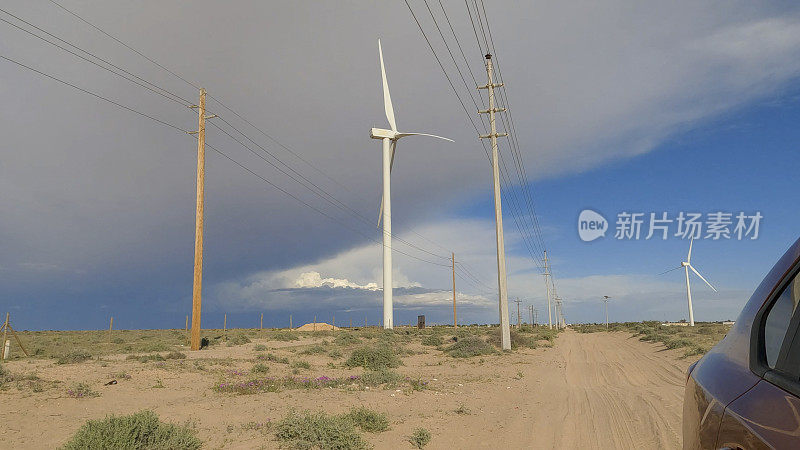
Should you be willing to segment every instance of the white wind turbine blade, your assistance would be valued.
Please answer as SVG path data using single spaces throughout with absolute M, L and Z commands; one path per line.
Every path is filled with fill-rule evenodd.
M 683 267 L 683 265 L 679 265 L 679 266 L 672 268 L 658 274 L 658 275 L 662 275 L 668 273 L 672 271 L 677 270 Z
M 690 245 L 687 257 L 687 263 L 690 263 L 692 250 L 693 240 L 693 236 L 692 236 L 690 241 Z
M 378 41 L 382 80 L 385 107 L 385 111 L 391 130 L 396 132 L 397 130 L 393 108 L 389 91 L 386 73 L 384 63 L 380 39 Z
M 701 279 L 715 292 L 717 292 L 716 288 L 715 288 L 698 272 L 693 266 L 689 264 L 688 267 Z
M 454 142 L 454 140 L 444 137 L 436 135 L 423 133 L 397 133 L 397 137 L 399 138 L 407 136 L 424 136 L 436 138 L 452 142 Z

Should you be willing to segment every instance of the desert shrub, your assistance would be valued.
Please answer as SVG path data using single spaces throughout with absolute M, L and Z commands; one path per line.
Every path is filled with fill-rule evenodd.
M 392 346 L 386 345 L 379 345 L 377 346 L 367 346 L 354 350 L 351 355 L 344 364 L 349 367 L 362 367 L 369 370 L 376 370 L 399 367 L 402 363 Z
M 348 333 L 341 333 L 334 339 L 334 343 L 338 345 L 350 345 L 359 343 L 360 339 L 352 334 Z
M 253 350 L 258 352 L 267 350 L 267 348 L 265 345 L 261 344 L 258 344 L 253 347 Z
M 275 437 L 280 441 L 291 448 L 304 449 L 322 449 L 355 450 L 365 449 L 369 447 L 350 420 L 342 416 L 334 416 L 319 412 L 315 413 L 309 412 L 300 413 L 292 412 L 276 425 Z
M 275 355 L 271 353 L 269 353 L 265 355 L 258 355 L 256 359 L 263 360 L 280 363 L 283 364 L 288 364 L 290 363 L 288 358 L 286 357 L 280 357 Z
M 61 356 L 57 358 L 57 364 L 67 364 L 78 363 L 83 362 L 92 358 L 91 354 L 85 351 L 81 350 L 77 350 L 68 353 Z
M 125 360 L 135 360 L 144 363 L 152 361 L 165 361 L 166 359 L 165 357 L 157 353 L 152 354 L 140 355 L 128 355 Z
M 709 348 L 701 345 L 692 345 L 687 348 L 687 349 L 684 354 L 684 357 L 688 357 L 698 355 L 702 355 L 706 353 L 710 350 Z
M 526 334 L 521 333 L 516 330 L 511 330 L 510 333 L 512 350 L 522 347 L 533 348 L 537 348 L 538 335 Z M 489 342 L 499 348 L 501 347 L 501 338 L 499 332 L 495 332 L 489 335 Z
M 463 358 L 484 355 L 492 354 L 496 352 L 493 346 L 488 343 L 481 338 L 471 336 L 459 340 L 444 351 L 452 357 Z
M 242 334 L 235 334 L 228 338 L 228 346 L 242 345 L 245 344 L 250 343 L 251 341 L 246 335 Z
M 258 363 L 253 366 L 251 370 L 252 373 L 265 373 L 269 371 L 269 367 L 267 365 L 260 363 Z
M 669 349 L 674 349 L 684 347 L 690 347 L 694 344 L 689 339 L 679 338 L 669 338 L 664 341 L 664 345 Z
M 171 351 L 163 358 L 168 359 L 184 359 L 186 358 L 186 354 L 179 352 L 175 351 Z
M 307 355 L 323 353 L 325 352 L 325 348 L 319 345 L 314 345 L 301 351 L 300 354 Z
M 418 428 L 414 430 L 413 435 L 409 436 L 408 441 L 416 448 L 421 449 L 429 443 L 431 439 L 431 435 L 429 431 L 424 428 Z
M 269 337 L 274 340 L 281 341 L 291 341 L 299 339 L 298 335 L 294 332 L 288 331 L 280 331 L 282 332 L 277 332 L 270 335 Z
M 170 346 L 164 343 L 160 342 L 150 343 L 141 347 L 139 351 L 146 352 L 159 352 L 166 351 L 170 350 Z
M 455 413 L 459 415 L 469 415 L 472 413 L 471 412 L 463 403 L 458 405 L 460 406 L 454 410 Z
M 310 369 L 311 367 L 310 363 L 309 362 L 300 360 L 302 361 L 296 361 L 290 364 L 290 367 L 300 369 Z
M 188 450 L 201 449 L 202 441 L 196 437 L 194 430 L 186 426 L 180 426 L 161 422 L 156 414 L 151 411 L 142 411 L 128 416 L 108 416 L 104 419 L 87 421 L 62 448 L 63 450 L 106 449 L 132 450 L 143 449 L 177 449 Z
M 96 397 L 100 395 L 90 388 L 87 384 L 83 383 L 78 383 L 67 389 L 67 396 L 74 398 L 79 398 Z
M 438 346 L 443 344 L 443 340 L 441 336 L 437 334 L 426 335 L 422 340 L 421 344 L 428 346 Z
M 389 422 L 386 414 L 377 412 L 361 406 L 352 409 L 344 416 L 348 419 L 356 426 L 365 431 L 374 433 L 389 430 Z

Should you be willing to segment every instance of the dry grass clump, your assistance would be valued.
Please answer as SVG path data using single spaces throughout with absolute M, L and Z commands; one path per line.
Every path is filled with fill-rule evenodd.
M 423 428 L 418 428 L 414 430 L 412 435 L 408 437 L 408 441 L 416 448 L 421 449 L 429 443 L 431 439 L 431 434 L 427 429 Z
M 368 370 L 374 370 L 372 371 L 395 368 L 403 364 L 392 346 L 385 344 L 380 344 L 373 346 L 364 346 L 353 351 L 348 359 L 344 364 L 348 367 L 362 367 Z
M 388 430 L 389 426 L 387 417 L 383 414 L 362 407 L 358 407 L 343 415 L 330 415 L 323 412 L 292 412 L 275 425 L 275 437 L 289 448 L 305 449 L 363 450 L 370 447 L 358 431 L 358 429 L 374 433 Z
M 443 339 L 441 335 L 437 334 L 431 334 L 424 337 L 421 342 L 423 345 L 436 347 L 437 346 L 443 345 Z
M 161 422 L 156 414 L 151 411 L 141 411 L 134 414 L 125 416 L 108 416 L 104 419 L 87 421 L 61 449 L 66 450 L 90 450 L 113 449 L 122 450 L 155 449 L 170 449 L 193 450 L 202 448 L 202 441 L 195 436 L 195 431 L 187 426 L 180 426 Z
M 459 340 L 449 347 L 445 349 L 445 353 L 453 357 L 460 358 L 465 358 L 484 355 L 494 354 L 496 351 L 494 347 L 483 339 L 476 336 L 469 336 Z
M 91 359 L 92 355 L 86 351 L 82 350 L 77 350 L 64 354 L 57 358 L 57 364 L 70 364 L 83 362 Z

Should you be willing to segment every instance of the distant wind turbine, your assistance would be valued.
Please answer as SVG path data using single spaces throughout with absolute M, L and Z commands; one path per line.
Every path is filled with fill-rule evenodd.
M 693 272 L 711 288 L 714 292 L 718 292 L 690 263 L 691 259 L 693 242 L 693 236 L 690 241 L 690 245 L 686 261 L 682 262 L 680 266 L 666 271 L 661 274 L 666 273 L 679 269 L 683 267 L 685 271 L 686 287 L 690 322 L 690 326 L 694 326 L 694 322 L 692 302 L 689 274 L 689 269 Z
M 392 281 L 391 214 L 390 181 L 395 152 L 396 144 L 400 138 L 408 136 L 427 136 L 454 142 L 450 139 L 426 133 L 406 133 L 398 132 L 388 85 L 380 40 L 378 40 L 379 54 L 381 70 L 385 112 L 390 126 L 389 130 L 377 128 L 371 128 L 370 137 L 374 139 L 382 139 L 383 194 L 379 210 L 378 225 L 383 221 L 383 267 L 384 329 L 393 329 Z

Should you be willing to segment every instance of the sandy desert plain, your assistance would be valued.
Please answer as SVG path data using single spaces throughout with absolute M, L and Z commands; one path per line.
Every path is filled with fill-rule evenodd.
M 19 336 L 33 357 L 25 358 L 14 344 L 11 359 L 0 366 L 0 448 L 135 448 L 149 442 L 152 448 L 266 449 L 281 448 L 459 448 L 681 448 L 682 399 L 687 367 L 728 332 L 727 325 L 707 323 L 693 327 L 666 327 L 654 322 L 623 324 L 574 326 L 559 332 L 529 325 L 513 331 L 513 351 L 498 352 L 499 328 L 482 326 L 415 328 L 401 327 L 391 331 L 369 328 L 308 332 L 281 330 L 204 330 L 212 345 L 200 351 L 188 352 L 185 330 L 142 330 L 114 331 L 110 339 L 107 331 L 20 331 Z

